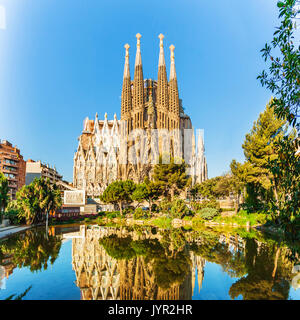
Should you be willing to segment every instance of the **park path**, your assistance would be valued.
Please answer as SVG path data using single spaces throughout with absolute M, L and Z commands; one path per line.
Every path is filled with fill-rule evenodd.
M 10 226 L 8 227 L 0 228 L 0 239 L 4 238 L 15 233 L 17 233 L 25 230 L 30 228 L 30 226 L 22 226 L 18 227 L 14 226 Z

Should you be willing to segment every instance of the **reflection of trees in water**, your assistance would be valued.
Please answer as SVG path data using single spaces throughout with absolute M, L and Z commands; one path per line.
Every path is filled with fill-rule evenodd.
M 0 251 L 2 254 L 2 258 L 7 255 L 11 256 L 10 261 L 16 266 L 20 268 L 25 267 L 30 267 L 30 271 L 37 271 L 43 269 L 47 269 L 49 258 L 52 265 L 54 263 L 59 253 L 61 246 L 61 240 L 54 236 L 45 235 L 45 231 L 31 229 L 19 235 L 14 236 L 10 238 L 0 245 Z
M 211 233 L 208 237 L 207 233 L 205 235 L 201 234 L 201 244 L 191 243 L 190 248 L 196 255 L 200 256 L 209 262 L 215 263 L 221 266 L 223 270 L 227 273 L 232 277 L 240 277 L 246 274 L 245 261 L 245 257 L 244 252 L 238 250 L 234 252 L 231 252 L 228 244 L 224 244 L 219 242 L 219 235 Z
M 232 299 L 242 295 L 243 299 L 287 299 L 288 297 L 293 268 L 297 253 L 289 249 L 286 244 L 279 244 L 273 240 L 257 237 L 253 234 L 244 234 L 245 239 L 207 229 L 198 232 L 179 229 L 161 230 L 150 228 L 115 229 L 102 227 L 94 230 L 87 229 L 85 240 L 78 238 L 72 240 L 72 263 L 76 274 L 77 284 L 80 287 L 83 299 L 192 299 L 193 288 L 197 275 L 200 289 L 204 273 L 205 260 L 221 266 L 224 271 L 232 277 L 240 278 L 231 286 L 229 293 Z M 0 243 L 0 265 L 8 257 L 13 266 L 24 267 L 30 267 L 31 271 L 46 269 L 48 261 L 53 264 L 58 255 L 61 245 L 60 237 L 50 235 L 46 236 L 44 232 L 37 229 L 31 229 L 22 234 L 14 236 Z M 234 244 L 233 250 L 230 241 Z
M 13 294 L 6 298 L 5 300 L 22 300 L 27 294 L 30 290 L 31 290 L 32 286 L 29 286 L 25 291 L 18 295 L 17 294 Z
M 162 241 L 158 241 L 157 239 L 135 240 L 128 236 L 129 237 L 120 238 L 114 235 L 100 239 L 100 243 L 108 254 L 118 260 L 126 259 L 124 260 L 136 259 L 138 258 L 142 260 L 144 265 L 149 268 L 149 266 L 154 274 L 156 284 L 163 289 L 170 289 L 175 284 L 180 285 L 185 279 L 190 270 L 191 262 L 187 249 L 186 251 L 184 237 L 176 230 L 173 232 L 163 233 Z
M 212 233 L 207 237 L 207 233 L 199 235 L 201 239 L 197 244 L 194 242 L 190 245 L 190 249 L 197 255 L 200 256 L 206 260 L 220 265 L 224 271 L 232 277 L 242 277 L 231 286 L 229 293 L 232 299 L 237 298 L 240 294 L 245 299 L 287 299 L 289 294 L 290 284 L 292 273 L 291 273 L 294 263 L 290 256 L 295 257 L 294 253 L 285 245 L 280 246 L 277 242 L 270 240 L 259 241 L 254 238 L 245 239 L 245 250 L 230 251 L 230 247 L 228 243 L 221 243 L 218 241 L 219 237 L 217 233 Z
M 148 296 L 157 297 L 157 289 L 167 292 L 171 288 L 188 287 L 192 293 L 195 278 L 196 269 L 198 273 L 199 289 L 204 275 L 204 263 L 208 261 L 220 265 L 225 272 L 232 277 L 242 278 L 233 284 L 229 292 L 232 299 L 242 295 L 244 299 L 284 299 L 288 297 L 293 264 L 289 256 L 292 252 L 284 245 L 279 246 L 276 241 L 264 239 L 260 234 L 258 240 L 251 232 L 251 237 L 244 239 L 236 235 L 224 234 L 210 230 L 206 230 L 199 232 L 184 232 L 180 229 L 155 232 L 157 239 L 144 239 L 142 232 L 138 233 L 143 239 L 134 240 L 132 235 L 123 236 L 111 235 L 100 240 L 106 253 L 118 260 L 118 269 L 120 273 L 127 274 L 128 278 L 120 276 L 123 282 L 122 290 L 128 299 L 133 299 L 138 296 L 146 298 L 141 292 L 143 286 L 136 285 L 140 280 L 148 290 Z M 138 288 L 139 294 L 132 294 L 133 288 Z M 188 278 L 192 285 L 187 284 Z M 194 266 L 196 261 L 198 269 Z M 152 295 L 149 293 L 152 289 Z
M 240 279 L 231 286 L 229 293 L 232 299 L 242 295 L 244 300 L 258 300 L 265 299 L 272 300 L 277 299 L 287 299 L 289 294 L 291 275 L 293 265 L 291 261 L 287 260 L 287 256 L 288 252 L 287 248 L 280 248 L 280 246 L 274 242 L 267 245 L 262 244 L 258 248 L 258 243 L 253 239 L 247 239 L 246 246 L 246 251 L 247 253 L 245 262 L 248 275 Z

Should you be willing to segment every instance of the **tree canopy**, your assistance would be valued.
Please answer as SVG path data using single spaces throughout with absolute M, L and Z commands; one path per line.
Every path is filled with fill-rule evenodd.
M 0 173 L 0 222 L 1 220 L 1 215 L 4 211 L 7 205 L 8 205 L 9 199 L 8 190 L 9 192 L 8 184 L 8 180 L 1 171 Z
M 100 197 L 101 201 L 105 203 L 118 204 L 119 206 L 120 212 L 122 215 L 122 208 L 124 203 L 129 203 L 133 202 L 132 195 L 136 188 L 136 186 L 132 180 L 127 180 L 125 181 L 115 181 L 113 182 L 109 185 L 108 186 Z
M 174 196 L 179 194 L 189 185 L 190 181 L 186 173 L 187 166 L 183 160 L 179 163 L 175 162 L 174 158 L 171 158 L 170 162 L 166 164 L 162 162 L 162 157 L 159 158 L 159 163 L 155 165 L 154 170 L 153 178 L 154 182 L 161 186 L 162 194 L 172 199 L 173 200 Z
M 19 218 L 25 218 L 27 224 L 30 224 L 42 221 L 44 218 L 45 213 L 49 212 L 50 210 L 54 210 L 61 207 L 62 203 L 61 195 L 60 191 L 55 184 L 52 185 L 48 179 L 40 178 L 35 178 L 31 184 L 23 186 L 17 193 L 17 203 L 19 210 Z

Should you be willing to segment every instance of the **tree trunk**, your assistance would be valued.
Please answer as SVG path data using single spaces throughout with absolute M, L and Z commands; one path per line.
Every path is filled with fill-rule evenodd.
M 152 214 L 152 202 L 150 198 L 148 202 L 149 204 L 149 208 L 150 218 Z
M 120 201 L 119 203 L 120 213 L 122 216 L 122 202 Z
M 235 208 L 235 214 L 239 213 L 238 212 L 239 206 L 239 200 L 240 194 L 238 193 L 236 197 Z
M 276 253 L 274 267 L 272 275 L 273 278 L 275 278 L 277 267 L 278 261 L 280 250 L 280 248 L 278 248 Z
M 276 202 L 276 206 L 279 208 L 279 202 L 278 197 L 277 186 L 275 182 L 274 193 Z M 280 212 L 278 209 L 277 211 L 277 216 L 281 215 L 280 214 Z
M 4 207 L 0 206 L 0 225 L 2 225 L 2 216 L 3 208 Z
M 171 188 L 171 201 L 175 200 L 174 199 L 174 195 L 175 193 L 173 188 Z
M 46 216 L 46 239 L 48 239 L 48 211 L 47 209 Z

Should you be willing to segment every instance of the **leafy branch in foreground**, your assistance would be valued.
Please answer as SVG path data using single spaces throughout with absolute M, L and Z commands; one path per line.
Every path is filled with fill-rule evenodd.
M 263 59 L 269 63 L 269 72 L 264 71 L 257 77 L 261 82 L 262 86 L 266 86 L 275 96 L 272 105 L 275 109 L 275 113 L 282 119 L 286 119 L 291 125 L 296 126 L 299 130 L 300 104 L 300 46 L 295 43 L 295 33 L 297 26 L 297 20 L 300 19 L 300 0 L 286 0 L 282 1 L 278 1 L 277 5 L 279 9 L 279 17 L 282 23 L 276 29 L 273 35 L 273 39 L 270 44 L 266 44 L 264 48 L 261 50 Z M 279 56 L 275 57 L 276 52 L 280 52 Z

